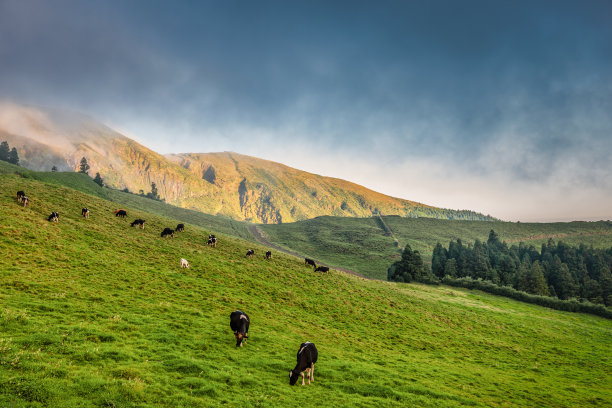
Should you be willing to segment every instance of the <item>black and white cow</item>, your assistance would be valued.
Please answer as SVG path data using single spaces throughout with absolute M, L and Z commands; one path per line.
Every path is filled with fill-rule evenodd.
M 230 326 L 235 335 L 236 341 L 236 347 L 242 346 L 244 340 L 245 344 L 248 337 L 248 333 L 250 321 L 249 317 L 244 312 L 240 311 L 235 311 L 230 314 Z
M 85 218 L 89 218 L 90 214 L 90 212 L 88 208 L 82 208 L 82 216 Z
M 127 214 L 126 210 L 121 209 L 117 209 L 115 212 L 115 216 L 118 217 L 124 218 L 128 215 Z
M 217 242 L 217 238 L 213 236 L 211 237 L 213 238 L 209 238 L 207 244 L 208 245 L 214 247 L 216 247 Z
M 52 212 L 48 218 L 48 221 L 58 222 L 59 218 L 59 216 L 58 212 L 54 212 L 56 211 Z
M 29 198 L 27 196 L 23 196 L 21 201 L 23 205 L 23 207 L 26 207 L 29 203 Z
M 269 260 L 269 258 L 270 260 L 272 255 L 271 251 L 268 250 L 265 255 L 265 258 Z
M 178 224 L 175 230 L 177 232 L 183 232 L 184 230 L 184 224 L 180 223 L 181 224 Z
M 317 267 L 314 271 L 316 272 L 321 271 L 319 272 L 324 272 L 328 274 L 329 272 L 329 267 L 324 266 L 321 266 Z
M 253 249 L 249 249 L 248 251 L 247 249 L 246 255 L 247 257 L 252 258 L 255 252 Z
M 314 382 L 314 365 L 317 361 L 318 357 L 318 352 L 314 344 L 310 342 L 301 343 L 297 356 L 297 363 L 294 369 L 290 371 L 289 375 L 290 379 L 290 385 L 295 385 L 300 375 L 302 376 L 302 385 L 305 385 L 304 380 L 304 371 L 308 377 L 308 384 L 310 385 L 311 381 Z
M 19 203 L 21 203 L 23 198 L 25 197 L 25 192 L 20 190 L 20 191 L 17 192 L 17 199 Z
M 143 230 L 145 225 L 145 220 L 141 219 L 136 219 L 130 224 L 131 226 L 132 227 L 136 226 L 140 226 Z
M 174 236 L 174 230 L 170 228 L 166 228 L 162 231 L 161 236 L 163 238 L 169 236 L 173 238 Z
M 307 265 L 313 266 L 313 268 L 316 268 L 316 265 L 314 260 L 307 258 L 305 258 L 305 265 L 309 266 Z

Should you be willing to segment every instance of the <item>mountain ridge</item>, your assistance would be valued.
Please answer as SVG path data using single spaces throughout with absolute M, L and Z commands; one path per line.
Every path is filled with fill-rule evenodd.
M 0 139 L 8 141 L 10 145 L 16 146 L 23 165 L 33 170 L 49 170 L 53 166 L 65 171 L 76 171 L 83 156 L 90 166 L 89 175 L 99 172 L 108 186 L 117 189 L 126 189 L 135 193 L 149 193 L 152 183 L 156 184 L 160 197 L 174 205 L 203 212 L 257 223 L 274 224 L 298 221 L 325 215 L 356 217 L 368 217 L 376 214 L 457 219 L 490 220 L 494 219 L 475 212 L 441 209 L 414 201 L 388 196 L 347 180 L 319 175 L 292 168 L 287 165 L 233 152 L 160 154 L 86 115 L 58 110 L 29 107 L 5 102 L 0 104 Z

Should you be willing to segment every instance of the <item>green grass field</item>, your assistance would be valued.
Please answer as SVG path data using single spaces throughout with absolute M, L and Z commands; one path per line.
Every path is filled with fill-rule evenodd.
M 481 406 L 565 407 L 606 406 L 612 401 L 612 322 L 595 316 L 560 312 L 481 293 L 452 288 L 370 281 L 333 271 L 328 275 L 315 274 L 298 259 L 275 253 L 271 262 L 263 259 L 264 248 L 255 246 L 256 256 L 249 261 L 243 253 L 254 244 L 188 223 L 186 231 L 171 239 L 160 239 L 161 228 L 175 225 L 178 221 L 124 205 L 131 217 L 147 219 L 146 230 L 130 229 L 129 222 L 112 216 L 117 204 L 55 184 L 3 173 L 0 184 L 0 407 L 280 406 L 413 406 L 436 407 Z M 320 351 L 313 386 L 288 386 L 288 371 L 293 368 L 298 345 L 305 340 L 314 341 Z M 229 313 L 237 308 L 248 313 L 252 320 L 247 346 L 237 349 L 229 325 Z M 22 188 L 32 200 L 29 208 L 18 206 L 14 194 Z M 220 237 L 217 249 L 204 245 L 210 231 Z M 55 209 L 60 213 L 60 223 L 46 222 L 47 215 Z M 178 268 L 181 256 L 191 261 L 190 270 Z M 90 220 L 79 217 L 82 206 L 91 208 Z
M 400 258 L 400 252 L 393 238 L 397 239 L 400 247 L 410 244 L 411 248 L 420 252 L 426 264 L 430 264 L 433 249 L 438 241 L 447 247 L 450 240 L 462 239 L 465 244 L 472 244 L 476 238 L 486 243 L 491 228 L 497 232 L 501 240 L 510 243 L 527 242 L 538 247 L 550 238 L 574 245 L 582 243 L 599 248 L 612 247 L 612 222 L 530 223 L 519 223 L 484 221 L 443 220 L 428 218 L 404 218 L 397 216 L 386 216 L 382 219 L 392 232 L 394 237 L 388 236 L 377 218 L 366 218 L 320 217 L 311 220 L 288 224 L 258 226 L 270 242 L 306 255 L 325 263 L 350 269 L 369 277 L 386 280 L 387 269 L 392 263 Z

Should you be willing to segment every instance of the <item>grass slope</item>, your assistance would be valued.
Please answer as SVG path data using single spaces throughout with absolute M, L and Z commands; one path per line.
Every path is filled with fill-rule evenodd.
M 400 248 L 409 243 L 412 249 L 419 250 L 425 263 L 430 263 L 433 249 L 438 241 L 447 247 L 450 240 L 462 239 L 465 244 L 472 244 L 476 238 L 486 242 L 490 229 L 496 230 L 501 240 L 511 243 L 522 241 L 538 246 L 551 238 L 575 245 L 582 243 L 600 248 L 612 246 L 612 223 L 608 221 L 594 222 L 550 223 L 519 223 L 483 221 L 445 220 L 426 218 L 405 218 L 397 216 L 384 216 L 384 222 L 392 232 L 393 236 L 388 235 L 378 218 L 360 219 L 337 217 L 319 217 L 315 219 L 295 223 L 278 225 L 263 225 L 258 227 L 270 242 L 329 264 L 351 269 L 364 275 L 384 280 L 387 276 L 387 269 L 392 263 L 400 258 L 400 252 L 393 238 L 398 240 Z
M 253 244 L 221 235 L 218 249 L 204 245 L 210 231 L 188 224 L 185 232 L 172 239 L 160 239 L 159 231 L 177 221 L 127 207 L 128 213 L 147 219 L 146 230 L 131 229 L 127 222 L 111 215 L 117 204 L 60 186 L 13 175 L 0 175 L 0 254 L 0 406 L 22 407 L 267 406 L 398 406 L 450 407 L 467 406 L 602 406 L 612 401 L 612 322 L 595 316 L 563 313 L 481 293 L 455 289 L 370 281 L 332 271 L 329 275 L 313 274 L 296 259 L 278 254 L 270 261 L 263 260 L 263 248 L 257 247 L 255 259 L 246 259 L 243 252 Z M 316 343 L 320 353 L 311 387 L 289 387 L 287 373 L 294 365 L 298 345 L 307 339 Z M 229 313 L 237 308 L 248 312 L 252 321 L 248 345 L 237 350 L 229 326 Z M 32 198 L 31 207 L 21 208 L 12 195 L 21 188 Z M 60 211 L 60 223 L 49 223 L 44 219 L 53 210 Z M 79 217 L 82 205 L 92 209 L 89 221 Z M 188 258 L 192 269 L 179 270 L 179 257 Z

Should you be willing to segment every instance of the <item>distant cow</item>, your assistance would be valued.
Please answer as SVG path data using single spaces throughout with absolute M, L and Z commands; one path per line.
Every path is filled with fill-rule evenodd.
M 254 256 L 255 251 L 253 249 L 249 249 L 248 251 L 247 249 L 246 255 L 247 257 L 252 258 L 253 254 Z
M 180 223 L 182 224 L 178 224 L 175 230 L 177 232 L 183 232 L 184 230 L 184 224 Z
M 23 207 L 26 207 L 29 203 L 29 198 L 25 196 L 23 196 L 21 201 L 23 205 Z
M 127 214 L 126 210 L 121 209 L 117 209 L 115 212 L 115 216 L 117 217 L 118 216 L 122 218 L 124 218 L 128 215 Z
M 130 227 L 139 226 L 144 230 L 145 220 L 141 219 L 136 219 L 130 225 L 132 226 Z
M 17 199 L 19 203 L 21 203 L 23 198 L 25 197 L 25 192 L 23 191 L 18 191 L 17 194 Z
M 58 222 L 59 218 L 59 216 L 58 212 L 54 212 L 56 211 L 52 212 L 48 218 L 48 221 Z
M 161 236 L 162 238 L 168 236 L 174 237 L 174 230 L 170 228 L 166 228 L 162 231 Z
M 268 250 L 265 255 L 266 260 L 267 259 L 271 259 L 272 254 L 271 251 Z
M 324 266 L 321 266 L 317 267 L 314 271 L 316 272 L 321 271 L 319 272 L 324 272 L 328 274 L 329 272 L 329 267 Z
M 82 216 L 85 218 L 89 218 L 90 214 L 90 212 L 88 208 L 82 208 Z
M 302 385 L 305 385 L 304 380 L 304 371 L 308 377 L 308 384 L 310 385 L 311 381 L 314 382 L 314 365 L 317 361 L 318 357 L 318 352 L 314 344 L 310 342 L 301 343 L 297 356 L 297 363 L 294 369 L 290 371 L 289 375 L 290 379 L 290 385 L 295 385 L 300 375 L 302 376 Z
M 185 268 L 189 269 L 190 267 L 190 266 L 187 260 L 183 258 L 181 258 L 180 262 L 181 268 Z
M 230 316 L 230 326 L 235 335 L 236 341 L 236 347 L 242 346 L 244 340 L 245 344 L 248 337 L 248 333 L 250 321 L 249 317 L 244 312 L 240 311 L 233 311 Z
M 213 236 L 213 237 L 208 239 L 207 245 L 214 247 L 216 247 L 217 242 L 217 238 Z
M 316 265 L 314 260 L 307 258 L 305 258 L 305 265 L 309 265 L 314 267 L 312 268 L 316 268 Z

